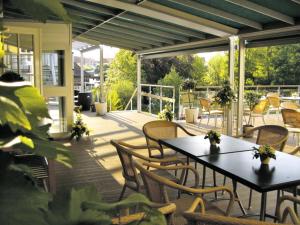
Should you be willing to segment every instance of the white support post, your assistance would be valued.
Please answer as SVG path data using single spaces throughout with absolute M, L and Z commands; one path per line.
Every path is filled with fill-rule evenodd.
M 100 60 L 99 65 L 99 73 L 100 81 L 100 85 L 103 85 L 104 83 L 104 78 L 103 63 L 103 46 L 101 45 L 99 45 Z
M 234 36 L 230 37 L 229 38 L 229 59 L 228 63 L 229 75 L 229 83 L 232 89 L 234 89 L 234 74 L 235 56 L 235 45 L 236 37 Z M 227 135 L 232 136 L 233 126 L 233 104 L 231 104 L 229 108 L 226 110 L 228 110 L 227 115 L 227 129 L 226 131 Z
M 85 91 L 84 81 L 84 77 L 83 62 L 84 64 L 83 52 L 80 52 L 80 73 L 81 77 L 80 82 L 80 91 L 83 92 Z
M 137 55 L 137 111 L 140 112 L 141 112 L 141 56 L 139 55 Z
M 238 77 L 239 75 L 238 82 L 239 82 L 238 89 L 238 102 L 237 123 L 237 127 L 236 134 L 238 135 L 242 133 L 243 121 L 243 104 L 244 94 L 245 74 L 245 41 L 244 39 L 240 39 L 239 42 L 239 70 Z

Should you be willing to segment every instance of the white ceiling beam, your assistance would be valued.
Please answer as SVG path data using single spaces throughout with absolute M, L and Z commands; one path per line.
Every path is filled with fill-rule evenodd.
M 300 0 L 291 0 L 294 2 L 298 4 L 300 4 Z
M 292 25 L 296 25 L 295 24 L 294 18 L 291 17 L 279 12 L 266 7 L 260 5 L 250 1 L 246 0 L 226 0 L 226 1 L 240 6 L 264 15 L 284 22 Z
M 236 34 L 239 30 L 221 24 L 198 17 L 194 17 L 188 13 L 184 14 L 180 13 L 181 15 L 174 14 L 169 12 L 167 13 L 163 12 L 160 10 L 154 10 L 149 8 L 145 8 L 146 4 L 149 7 L 148 2 L 143 3 L 143 6 L 139 6 L 134 4 L 127 3 L 115 0 L 87 0 L 87 1 L 96 3 L 98 4 L 116 8 L 124 10 L 135 13 L 141 15 L 156 19 L 166 22 L 189 28 L 195 30 L 207 33 L 218 36 L 226 36 Z M 157 5 L 162 7 L 161 5 L 157 4 Z M 182 11 L 177 11 L 180 12 Z
M 255 21 L 239 16 L 227 12 L 210 6 L 199 3 L 194 1 L 188 0 L 168 0 L 170 1 L 187 7 L 200 11 L 211 14 L 212 15 L 223 18 L 227 20 L 233 21 L 233 22 L 245 25 L 256 29 L 261 30 L 263 29 L 261 24 Z

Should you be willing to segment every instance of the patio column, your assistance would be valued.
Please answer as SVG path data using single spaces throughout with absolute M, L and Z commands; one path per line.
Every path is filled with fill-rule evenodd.
M 101 85 L 105 84 L 104 83 L 104 78 L 103 63 L 103 45 L 99 45 L 99 51 L 100 55 L 99 68 L 100 84 Z
M 83 62 L 84 64 L 83 52 L 80 52 L 80 91 L 83 92 L 85 91 L 84 82 L 84 77 Z
M 235 42 L 237 38 L 238 37 L 233 36 L 231 37 L 229 37 L 229 59 L 228 63 L 229 75 L 229 83 L 232 89 L 234 89 L 234 74 L 235 56 Z M 226 130 L 227 135 L 232 136 L 233 126 L 233 105 L 232 103 L 229 109 L 228 108 L 227 119 L 227 132 Z
M 141 55 L 137 55 L 137 111 L 140 112 L 141 112 Z
M 239 56 L 238 75 L 238 99 L 237 118 L 237 129 L 236 131 L 237 135 L 241 134 L 242 133 L 243 119 L 243 107 L 244 93 L 245 73 L 245 41 L 244 39 L 240 39 L 239 42 Z

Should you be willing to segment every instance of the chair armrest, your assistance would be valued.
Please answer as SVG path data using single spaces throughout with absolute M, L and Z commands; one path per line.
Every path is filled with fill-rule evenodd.
M 279 212 L 283 211 L 281 210 L 283 202 L 286 201 L 290 201 L 297 204 L 300 204 L 300 199 L 296 197 L 288 195 L 281 196 L 278 202 L 278 206 L 279 205 L 276 210 L 276 214 L 278 218 L 279 222 L 284 222 L 287 218 L 288 214 L 289 216 L 289 213 L 292 219 L 294 224 L 299 224 L 300 222 L 300 221 L 297 215 L 293 209 L 289 207 L 289 206 L 284 209 L 282 214 Z
M 293 150 L 293 151 L 288 154 L 294 155 L 297 154 L 300 150 L 300 146 L 298 146 L 294 149 Z
M 185 128 L 181 125 L 179 124 L 176 125 L 181 129 L 187 134 L 190 136 L 196 136 L 196 135 L 190 132 Z
M 187 170 L 191 170 L 193 173 L 195 177 L 195 183 L 194 187 L 197 187 L 199 184 L 199 175 L 197 170 L 193 167 L 189 165 L 183 165 L 185 164 L 180 165 L 170 166 L 165 166 L 149 163 L 146 162 L 142 164 L 144 165 L 153 168 L 155 168 L 161 170 L 181 170 L 183 171 L 181 175 L 180 182 L 180 184 L 182 184 Z
M 127 147 L 131 149 L 148 149 L 148 146 L 146 145 L 132 145 L 122 141 L 118 141 L 119 144 L 123 146 Z

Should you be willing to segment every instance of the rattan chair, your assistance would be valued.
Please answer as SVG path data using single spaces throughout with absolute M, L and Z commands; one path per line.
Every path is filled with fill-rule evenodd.
M 265 124 L 265 119 L 264 117 L 268 110 L 269 106 L 269 100 L 267 99 L 262 99 L 264 100 L 260 100 L 260 102 L 256 105 L 252 111 L 244 111 L 244 116 L 247 115 L 249 116 L 249 121 L 250 123 L 252 118 L 252 123 L 254 126 L 255 122 L 255 118 L 260 117 L 261 117 L 264 124 Z
M 208 115 L 207 116 L 207 126 L 209 123 L 210 117 L 213 116 L 214 116 L 215 122 L 215 128 L 217 125 L 217 120 L 218 116 L 222 116 L 223 118 L 223 110 L 218 109 L 214 110 L 211 108 L 212 104 L 211 100 L 204 98 L 200 98 L 199 100 L 200 106 L 202 110 L 202 115 Z M 201 115 L 201 117 L 199 122 L 199 126 L 200 125 L 202 117 Z M 223 120 L 222 122 L 222 127 L 223 125 Z
M 178 136 L 178 130 L 184 131 L 183 132 L 187 135 L 191 136 L 195 136 L 195 135 L 186 130 L 184 127 L 177 123 L 169 121 L 161 120 L 155 120 L 144 124 L 143 128 L 143 132 L 145 136 L 147 145 L 148 147 L 149 157 L 153 158 L 164 158 L 165 154 L 164 153 L 164 148 L 159 142 L 160 139 L 166 139 L 177 138 Z M 151 152 L 156 151 L 157 151 L 161 154 L 159 155 L 155 155 Z
M 205 212 L 197 213 L 195 212 L 196 208 L 197 207 L 191 207 L 190 209 L 186 211 L 183 215 L 186 219 L 187 220 L 189 225 L 274 225 L 279 223 L 266 222 L 254 220 L 236 218 L 232 217 L 228 217 L 216 215 L 206 214 Z M 282 203 L 287 200 L 290 201 L 300 204 L 300 200 L 294 197 L 290 196 L 284 196 L 280 198 L 278 208 L 277 206 L 276 213 L 278 219 L 281 224 L 286 222 L 286 221 L 289 215 L 293 224 L 300 224 L 300 222 L 299 218 L 295 212 L 292 208 L 288 206 L 283 210 L 281 209 L 283 204 Z
M 132 214 L 119 216 L 112 219 L 112 224 L 117 225 L 135 224 L 139 224 L 139 222 L 143 221 L 144 217 L 145 219 L 146 213 L 144 212 L 138 212 Z M 173 203 L 162 204 L 152 203 L 150 208 L 154 208 L 161 212 L 166 218 L 166 220 L 168 225 L 172 225 L 173 223 L 172 219 L 173 215 L 173 214 L 176 210 L 176 205 Z
M 300 111 L 299 111 L 292 109 L 283 109 L 281 110 L 282 114 L 283 120 L 285 126 L 288 130 L 288 131 L 297 135 L 297 144 L 299 147 L 300 143 Z
M 111 144 L 116 148 L 118 154 L 122 165 L 123 173 L 122 172 L 125 182 L 122 191 L 120 195 L 119 200 L 121 200 L 125 194 L 126 188 L 128 188 L 137 192 L 141 191 L 143 187 L 143 183 L 140 176 L 136 170 L 134 162 L 134 158 L 156 163 L 166 163 L 185 164 L 176 157 L 166 157 L 162 159 L 159 159 L 146 157 L 134 151 L 135 150 L 147 149 L 147 146 L 135 146 L 121 141 L 111 140 Z M 181 174 L 180 179 L 167 172 L 160 170 L 156 170 L 155 172 L 176 182 L 182 184 L 184 180 L 186 174 Z
M 267 98 L 269 102 L 269 106 L 270 106 L 268 110 L 269 112 L 274 111 L 279 114 L 280 112 L 280 108 L 281 104 L 280 101 L 280 97 L 276 96 L 267 96 Z
M 282 102 L 281 104 L 281 108 L 284 109 L 291 109 L 295 110 L 300 109 L 300 105 L 296 103 L 289 101 L 285 101 L 287 102 Z
M 279 93 L 277 92 L 268 92 L 266 96 L 269 97 L 279 97 Z
M 178 190 L 193 195 L 194 197 L 193 203 L 191 205 L 192 208 L 200 207 L 201 212 L 205 211 L 204 201 L 202 200 L 202 196 L 205 194 L 218 192 L 219 191 L 223 191 L 229 193 L 229 203 L 226 210 L 225 215 L 229 215 L 232 209 L 235 199 L 234 195 L 231 189 L 226 187 L 198 188 L 199 178 L 198 172 L 192 167 L 187 165 L 180 166 L 179 168 L 187 168 L 193 172 L 195 176 L 195 184 L 193 188 L 187 187 L 176 183 L 163 177 L 153 173 L 153 172 L 146 169 L 143 166 L 158 168 L 166 170 L 173 170 L 178 169 L 178 166 L 161 166 L 145 162 L 143 165 L 136 163 L 136 168 L 140 171 L 145 187 L 148 198 L 152 201 L 158 203 L 169 203 L 170 201 L 166 188 L 170 188 Z
M 242 137 L 246 137 L 249 135 L 257 132 L 256 140 L 256 144 L 260 145 L 264 145 L 267 144 L 280 151 L 283 151 L 285 145 L 288 138 L 288 131 L 285 127 L 276 125 L 265 125 L 257 127 L 256 127 L 250 130 L 243 134 L 236 136 L 238 138 Z M 250 193 L 249 200 L 248 208 L 251 208 L 252 198 L 252 189 L 250 189 Z M 224 185 L 225 183 L 226 182 L 224 178 Z

